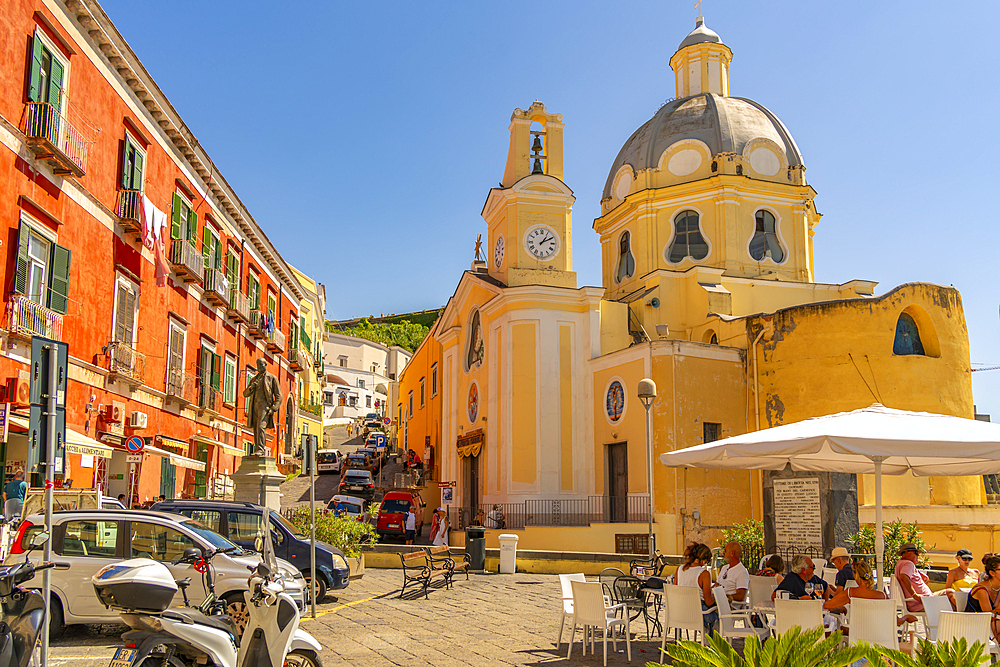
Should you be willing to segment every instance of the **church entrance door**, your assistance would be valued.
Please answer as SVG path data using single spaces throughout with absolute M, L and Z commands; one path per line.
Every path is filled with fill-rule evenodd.
M 607 467 L 608 471 L 607 504 L 605 511 L 606 520 L 611 523 L 626 522 L 627 516 L 628 481 L 627 458 L 627 443 L 616 443 L 607 446 Z
M 466 508 L 469 514 L 469 524 L 474 519 L 480 503 L 479 490 L 479 456 L 464 456 L 464 482 L 463 486 Z

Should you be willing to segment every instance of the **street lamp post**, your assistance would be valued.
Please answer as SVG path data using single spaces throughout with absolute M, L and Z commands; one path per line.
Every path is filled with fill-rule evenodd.
M 648 548 L 650 559 L 654 557 L 653 542 L 652 513 L 653 489 L 653 461 L 651 439 L 651 422 L 650 409 L 657 394 L 656 386 L 653 380 L 647 378 L 640 381 L 638 385 L 638 397 L 643 404 L 646 412 L 646 439 L 647 461 L 648 523 Z

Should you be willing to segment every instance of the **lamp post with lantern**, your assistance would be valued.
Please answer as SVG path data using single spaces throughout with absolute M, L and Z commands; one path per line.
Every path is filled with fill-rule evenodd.
M 646 439 L 647 461 L 648 523 L 648 550 L 650 558 L 654 557 L 652 517 L 653 483 L 653 461 L 651 439 L 651 421 L 650 408 L 657 395 L 656 386 L 653 380 L 646 378 L 640 381 L 638 385 L 638 397 L 643 404 L 646 412 Z

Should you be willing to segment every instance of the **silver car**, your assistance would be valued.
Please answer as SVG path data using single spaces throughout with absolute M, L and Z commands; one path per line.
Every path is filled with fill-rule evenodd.
M 187 593 L 190 604 L 198 604 L 208 596 L 201 577 L 191 564 L 172 565 L 171 561 L 179 557 L 188 547 L 198 547 L 205 551 L 239 547 L 197 521 L 171 513 L 135 510 L 102 509 L 61 511 L 53 513 L 52 544 L 53 560 L 70 564 L 69 569 L 51 570 L 51 584 L 54 603 L 51 607 L 53 633 L 64 625 L 119 622 L 119 614 L 104 607 L 94 592 L 91 577 L 108 564 L 130 558 L 144 557 L 163 562 L 171 571 L 176 580 L 192 578 Z M 240 550 L 232 555 L 219 554 L 212 559 L 216 594 L 228 603 L 229 612 L 242 630 L 247 615 L 242 591 L 248 590 L 248 571 L 260 561 L 260 554 Z M 4 565 L 23 560 L 32 535 L 44 529 L 44 515 L 36 514 L 28 517 L 20 529 Z M 305 606 L 305 589 L 303 577 L 292 564 L 279 559 L 279 564 L 285 579 L 286 590 L 302 611 Z M 29 558 L 34 562 L 41 561 L 42 551 L 33 551 Z M 174 606 L 183 604 L 183 595 L 179 590 L 173 601 Z M 42 579 L 37 577 L 33 587 L 40 587 Z

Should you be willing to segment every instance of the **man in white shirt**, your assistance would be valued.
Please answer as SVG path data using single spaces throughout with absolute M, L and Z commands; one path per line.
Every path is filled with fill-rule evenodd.
M 724 554 L 727 564 L 722 567 L 716 585 L 723 587 L 730 600 L 738 602 L 745 602 L 750 582 L 748 569 L 741 563 L 742 551 L 741 545 L 736 542 L 731 542 L 725 546 Z
M 415 516 L 412 507 L 407 510 L 404 527 L 405 531 L 405 543 L 412 545 L 415 537 Z

